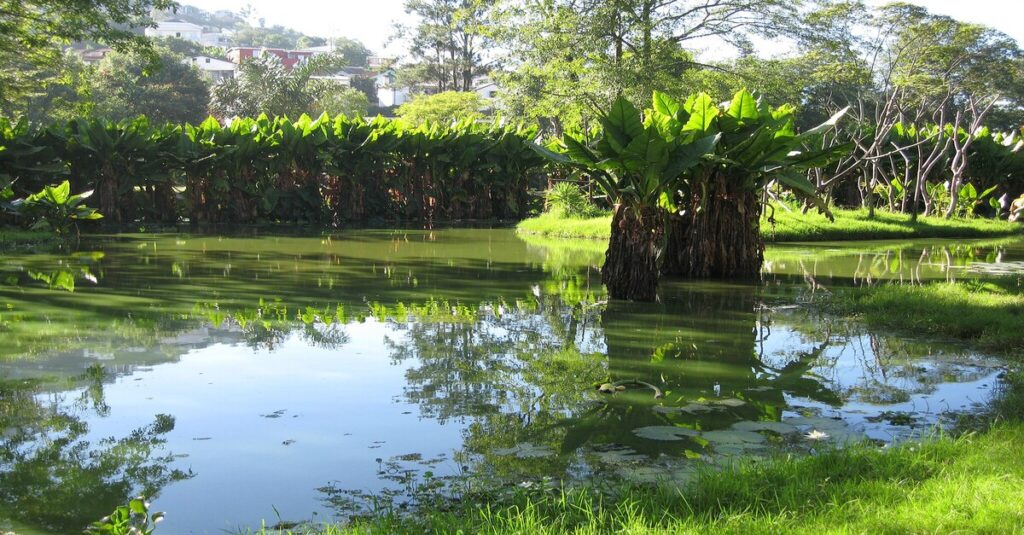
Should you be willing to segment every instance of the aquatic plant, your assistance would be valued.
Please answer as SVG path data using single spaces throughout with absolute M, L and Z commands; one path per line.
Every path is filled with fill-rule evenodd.
M 834 126 L 845 110 L 819 126 L 798 135 L 795 130 L 795 110 L 790 105 L 772 109 L 744 89 L 719 106 L 706 94 L 693 95 L 682 103 L 662 93 L 654 93 L 652 108 L 641 111 L 626 99 L 619 98 L 601 119 L 602 133 L 591 142 L 569 134 L 550 147 L 536 147 L 539 153 L 560 164 L 576 166 L 586 171 L 614 206 L 610 240 L 601 276 L 612 298 L 649 301 L 655 298 L 659 272 L 692 278 L 721 277 L 758 277 L 763 259 L 763 240 L 760 233 L 761 192 L 771 184 L 782 186 L 828 210 L 802 172 L 828 163 L 847 149 L 846 144 L 817 148 L 816 139 Z
M 51 230 L 66 246 L 78 241 L 80 232 L 78 225 L 79 221 L 97 220 L 103 217 L 98 211 L 84 204 L 85 200 L 93 194 L 92 190 L 78 194 L 71 194 L 70 184 L 67 180 L 56 186 L 46 185 L 38 192 L 5 205 L 8 210 L 30 222 L 32 230 Z

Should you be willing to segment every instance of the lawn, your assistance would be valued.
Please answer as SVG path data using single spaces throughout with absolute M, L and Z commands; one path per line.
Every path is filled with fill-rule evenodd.
M 915 223 L 909 215 L 877 211 L 874 217 L 870 218 L 866 209 L 847 210 L 839 209 L 834 210 L 835 222 L 830 222 L 825 216 L 815 213 L 802 214 L 798 211 L 778 207 L 773 210 L 768 210 L 761 222 L 761 230 L 767 242 L 831 241 L 922 238 L 972 238 L 1005 236 L 1024 233 L 1024 225 L 997 220 L 978 218 L 962 218 L 946 219 L 939 217 L 919 217 Z M 518 223 L 517 230 L 522 233 L 540 235 L 548 237 L 579 238 L 607 240 L 610 232 L 610 214 L 584 219 L 561 218 L 550 214 L 544 214 Z

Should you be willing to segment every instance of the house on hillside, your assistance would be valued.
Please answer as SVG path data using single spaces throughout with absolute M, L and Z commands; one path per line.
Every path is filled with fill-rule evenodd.
M 375 81 L 378 105 L 382 107 L 387 107 L 398 106 L 410 100 L 411 96 L 411 92 L 409 88 L 405 87 L 396 87 L 396 76 L 394 70 L 387 70 L 377 74 Z
M 474 79 L 473 91 L 479 95 L 483 99 L 489 101 L 494 100 L 499 90 L 499 86 L 492 80 L 486 77 Z
M 78 53 L 84 63 L 91 64 L 97 63 L 114 50 L 108 47 L 103 47 L 90 50 L 85 50 Z
M 218 47 L 225 48 L 230 46 L 233 32 L 226 30 L 219 30 L 215 32 L 203 32 L 200 37 L 200 44 L 210 47 Z
M 332 74 L 318 75 L 311 76 L 312 79 L 327 80 L 336 82 L 342 85 L 352 87 L 354 80 L 361 79 L 372 79 L 377 77 L 377 73 L 361 67 L 354 67 L 348 66 Z
M 372 55 L 367 57 L 367 66 L 371 69 L 376 70 L 389 69 L 396 63 L 397 58 Z
M 203 56 L 194 56 L 184 60 L 185 64 L 190 64 L 196 66 L 205 78 L 214 83 L 218 83 L 234 77 L 237 67 L 234 63 L 220 59 Z
M 171 19 L 159 22 L 156 28 L 145 28 L 144 33 L 147 37 L 154 38 L 177 38 L 194 42 L 201 42 L 204 27 L 177 19 Z
M 226 54 L 229 59 L 237 65 L 250 58 L 263 57 L 269 54 L 276 56 L 280 59 L 286 70 L 290 71 L 297 65 L 308 60 L 318 53 L 315 52 L 303 50 L 289 50 L 273 48 L 259 47 L 232 47 L 227 50 Z
M 206 32 L 203 26 L 176 19 L 171 19 L 159 22 L 156 28 L 146 28 L 144 32 L 147 37 L 156 38 L 176 38 L 209 46 L 223 47 L 230 44 L 231 33 L 220 30 Z

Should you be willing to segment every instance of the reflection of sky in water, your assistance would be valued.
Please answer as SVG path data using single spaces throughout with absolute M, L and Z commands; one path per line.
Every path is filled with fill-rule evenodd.
M 260 519 L 332 518 L 333 512 L 324 508 L 319 488 L 330 485 L 340 489 L 381 489 L 377 461 L 414 453 L 445 460 L 429 468 L 440 475 L 460 472 L 453 454 L 463 448 L 463 433 L 473 418 L 449 418 L 443 423 L 421 416 L 423 407 L 409 401 L 407 374 L 422 364 L 414 358 L 397 361 L 384 340 L 400 345 L 406 341 L 408 326 L 369 320 L 345 326 L 348 341 L 335 349 L 315 348 L 295 332 L 272 350 L 252 349 L 242 344 L 216 343 L 186 352 L 177 362 L 141 367 L 105 386 L 105 402 L 113 408 L 108 417 L 86 416 L 92 438 L 123 435 L 125 430 L 143 426 L 160 413 L 175 415 L 176 427 L 168 436 L 167 450 L 178 455 L 178 468 L 194 471 L 195 478 L 169 485 L 154 502 L 154 508 L 171 512 L 163 529 L 169 532 L 210 532 L 252 525 Z M 864 403 L 855 392 L 848 403 L 839 409 L 787 392 L 784 419 L 809 411 L 825 417 L 840 416 L 856 431 L 887 441 L 910 428 L 866 420 L 887 410 L 915 412 L 924 428 L 944 409 L 961 410 L 986 398 L 996 370 L 942 360 L 918 359 L 889 368 L 877 358 L 866 335 L 856 335 L 825 350 L 813 370 L 833 391 L 851 392 L 866 385 L 883 385 L 908 394 L 908 400 L 894 403 Z M 796 353 L 820 343 L 778 324 L 764 341 L 764 363 L 781 367 Z M 597 441 L 583 448 L 605 458 L 615 442 Z M 172 340 L 200 345 L 201 331 Z M 483 329 L 499 339 L 510 335 L 506 326 Z M 602 350 L 601 344 L 588 334 L 583 345 Z M 514 398 L 501 410 L 516 411 Z M 228 332 L 218 330 L 216 338 L 224 338 Z M 585 458 L 573 454 L 576 464 Z
M 154 503 L 156 509 L 171 512 L 161 529 L 174 533 L 189 530 L 217 532 L 276 517 L 274 507 L 285 519 L 308 518 L 319 509 L 317 488 L 332 482 L 342 488 L 374 488 L 379 485 L 376 459 L 411 453 L 447 454 L 460 447 L 459 423 L 440 424 L 420 418 L 417 406 L 403 402 L 404 371 L 416 362 L 394 365 L 380 343 L 388 329 L 372 320 L 350 327 L 350 342 L 337 349 L 317 349 L 293 335 L 272 352 L 253 350 L 241 345 L 218 344 L 188 352 L 176 363 L 160 365 L 122 377 L 105 389 L 107 403 L 114 408 L 110 417 L 89 419 L 94 437 L 117 435 L 153 420 L 154 414 L 167 413 L 176 416 L 176 428 L 169 434 L 167 449 L 184 457 L 179 460 L 182 468 L 191 468 L 198 476 L 166 488 Z
M 714 442 L 703 450 L 688 440 L 658 442 L 669 426 L 691 426 L 690 435 L 737 438 L 724 432 L 751 418 L 783 420 L 801 433 L 820 427 L 830 434 L 854 433 L 885 441 L 927 429 L 947 411 L 967 410 L 989 398 L 999 368 L 948 343 L 896 338 L 793 309 L 808 291 L 889 277 L 917 280 L 945 277 L 949 252 L 936 244 L 908 252 L 879 252 L 877 243 L 841 256 L 834 246 L 768 249 L 770 287 L 764 296 L 748 286 L 666 283 L 661 304 L 637 306 L 566 299 L 570 289 L 591 291 L 597 273 L 580 274 L 593 259 L 552 258 L 518 243 L 507 231 L 489 232 L 485 249 L 474 245 L 472 232 L 433 233 L 424 243 L 385 242 L 386 248 L 407 251 L 393 268 L 366 264 L 382 252 L 340 241 L 326 245 L 351 257 L 318 256 L 298 240 L 283 240 L 295 257 L 261 258 L 253 243 L 224 240 L 234 267 L 224 267 L 224 253 L 187 252 L 188 263 L 125 254 L 94 262 L 100 284 L 71 293 L 33 289 L 28 298 L 12 291 L 0 296 L 45 302 L 46 325 L 64 309 L 110 306 L 156 310 L 165 305 L 180 320 L 199 302 L 224 302 L 228 293 L 246 308 L 273 292 L 315 305 L 346 301 L 350 316 L 372 298 L 388 304 L 421 302 L 436 295 L 460 297 L 464 304 L 527 301 L 530 308 L 502 307 L 498 318 L 489 304 L 464 323 L 355 321 L 311 331 L 297 323 L 267 338 L 253 337 L 228 321 L 216 328 L 202 322 L 203 315 L 170 326 L 143 350 L 123 331 L 77 333 L 85 320 L 67 320 L 72 335 L 60 351 L 36 351 L 31 358 L 0 361 L 0 379 L 77 375 L 97 361 L 115 376 L 102 389 L 109 416 L 73 409 L 89 428 L 89 438 L 120 437 L 166 413 L 176 417 L 164 450 L 179 455 L 176 468 L 193 471 L 196 477 L 165 486 L 153 506 L 170 514 L 160 531 L 214 533 L 274 520 L 331 519 L 321 487 L 378 492 L 397 483 L 380 479 L 379 462 L 413 454 L 442 461 L 428 466 L 411 459 L 399 465 L 443 475 L 460 473 L 462 466 L 529 479 L 531 466 L 554 476 L 590 473 L 607 461 L 619 473 L 660 473 L 667 458 L 685 460 L 686 450 L 725 453 L 747 452 L 734 442 Z M 607 379 L 653 381 L 667 391 L 663 400 L 641 387 L 604 397 L 592 388 Z M 570 346 L 578 350 L 576 366 L 545 368 L 550 355 Z M 1019 244 L 1012 255 L 965 247 L 982 262 L 1009 262 L 1021 257 Z M 583 444 L 557 462 L 550 459 L 560 444 Z M 913 416 L 914 426 L 892 425 L 892 414 Z M 794 432 L 781 447 L 807 446 Z M 264 285 L 256 294 L 238 294 L 257 281 Z M 754 313 L 762 298 L 779 307 Z M 62 396 L 69 407 L 80 391 Z M 91 303 L 89 291 L 107 291 Z M 576 443 L 570 436 L 589 427 Z M 848 427 L 827 419 L 839 415 Z

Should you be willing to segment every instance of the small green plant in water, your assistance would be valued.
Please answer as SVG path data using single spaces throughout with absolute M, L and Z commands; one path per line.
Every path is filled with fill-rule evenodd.
M 127 505 L 119 506 L 108 516 L 90 525 L 84 532 L 95 535 L 151 535 L 155 530 L 155 525 L 161 521 L 165 516 L 163 512 L 149 513 L 149 504 L 141 497 L 132 499 Z
M 9 203 L 7 208 L 18 215 L 32 221 L 31 230 L 50 230 L 65 244 L 78 241 L 79 235 L 78 222 L 84 220 L 98 220 L 103 216 L 93 208 L 87 206 L 83 203 L 93 192 L 89 191 L 77 195 L 71 194 L 69 181 L 65 181 L 56 186 L 46 186 L 39 192 Z

